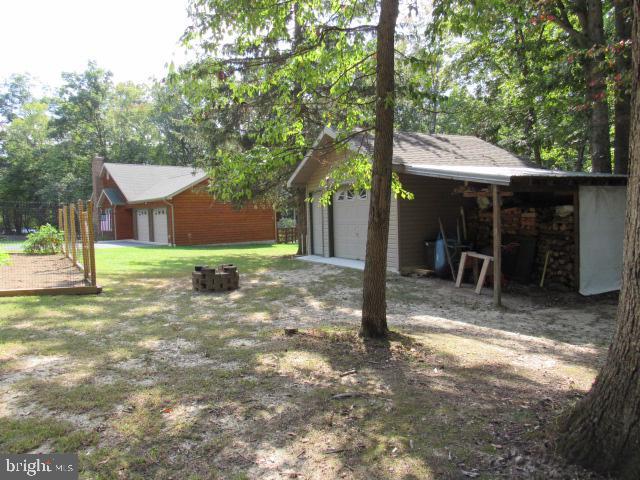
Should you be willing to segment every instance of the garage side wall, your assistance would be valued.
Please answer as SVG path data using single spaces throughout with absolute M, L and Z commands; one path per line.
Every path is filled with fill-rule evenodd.
M 402 174 L 400 178 L 404 188 L 414 194 L 414 200 L 398 199 L 398 230 L 399 268 L 403 268 L 421 266 L 425 264 L 425 240 L 434 240 L 439 235 L 439 218 L 442 220 L 446 233 L 452 237 L 456 231 L 456 221 L 460 216 L 460 207 L 464 204 L 461 195 L 452 195 L 453 189 L 462 184 L 460 182 Z
M 323 156 L 322 162 L 319 162 L 317 167 L 309 179 L 307 186 L 307 199 L 314 193 L 320 190 L 322 181 L 326 178 L 333 165 L 340 159 L 336 151 L 332 151 Z M 322 256 L 326 257 L 330 257 L 329 244 L 329 213 L 327 207 L 323 206 L 320 208 L 322 220 Z M 307 231 L 311 233 L 307 236 L 308 248 L 308 252 L 314 252 L 313 247 L 313 226 L 311 223 L 314 214 L 317 214 L 318 210 L 314 209 L 311 215 L 307 214 Z M 312 208 L 312 204 L 308 204 L 308 212 Z
M 217 244 L 222 243 L 268 242 L 276 240 L 275 212 L 272 207 L 263 205 L 249 204 L 241 208 L 236 208 L 230 204 L 215 201 L 205 190 L 206 186 L 202 184 L 177 195 L 171 202 L 175 208 L 175 233 L 177 245 Z

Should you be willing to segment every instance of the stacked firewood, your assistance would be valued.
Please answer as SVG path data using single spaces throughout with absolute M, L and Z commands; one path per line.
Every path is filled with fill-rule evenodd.
M 207 266 L 196 266 L 194 272 L 192 272 L 192 285 L 194 291 L 224 291 L 233 290 L 239 288 L 239 273 L 236 266 L 232 264 L 223 264 L 217 268 L 210 268 Z
M 535 234 L 535 209 L 530 209 L 525 212 L 519 207 L 503 208 L 501 214 L 501 230 L 503 235 Z M 493 214 L 491 209 L 474 212 L 470 212 L 467 217 L 470 231 L 475 235 L 477 245 L 484 246 L 491 246 L 493 235 Z M 531 211 L 533 211 L 533 228 L 529 224 L 523 225 L 523 218 L 531 219 Z M 529 214 L 529 217 L 524 216 Z
M 537 278 L 542 278 L 545 262 L 548 255 L 544 284 L 548 286 L 555 286 L 559 285 L 568 288 L 576 288 L 575 267 L 576 249 L 574 233 L 574 216 L 572 211 L 566 207 L 553 208 L 543 209 L 542 216 L 543 220 L 538 223 L 539 232 L 536 257 L 536 272 Z
M 574 218 L 572 206 L 541 208 L 526 208 L 514 207 L 501 209 L 502 235 L 522 235 L 533 236 L 537 237 L 534 273 L 533 278 L 541 280 L 546 257 L 549 252 L 544 284 L 551 287 L 575 288 L 576 284 L 575 271 L 575 262 L 576 250 L 574 234 Z M 492 210 L 470 211 L 467 215 L 469 230 L 475 240 L 475 248 L 480 251 L 490 249 L 493 244 Z

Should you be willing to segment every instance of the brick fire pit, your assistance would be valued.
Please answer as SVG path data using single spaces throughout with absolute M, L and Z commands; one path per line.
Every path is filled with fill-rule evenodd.
M 223 264 L 216 268 L 211 268 L 207 266 L 196 266 L 194 272 L 192 272 L 192 285 L 194 291 L 227 291 L 239 288 L 239 274 L 236 266 L 232 264 Z

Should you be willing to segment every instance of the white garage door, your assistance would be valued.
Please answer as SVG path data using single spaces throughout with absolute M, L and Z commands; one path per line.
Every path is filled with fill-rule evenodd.
M 364 190 L 358 191 L 354 191 L 351 189 L 344 189 L 337 192 L 334 197 L 333 210 L 333 218 L 334 228 L 333 232 L 334 240 L 334 253 L 336 257 L 360 260 L 364 260 L 366 249 L 367 230 L 369 209 L 369 192 Z
M 317 255 L 323 255 L 323 222 L 322 207 L 320 203 L 320 193 L 314 193 L 313 196 L 311 206 L 312 230 L 312 254 Z
M 142 241 L 149 241 L 149 223 L 148 210 L 136 210 L 137 240 Z
M 168 244 L 168 232 L 167 209 L 165 208 L 155 208 L 153 211 L 153 222 L 154 242 L 161 244 Z

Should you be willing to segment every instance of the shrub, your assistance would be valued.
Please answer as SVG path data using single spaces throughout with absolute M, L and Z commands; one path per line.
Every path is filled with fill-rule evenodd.
M 63 234 L 50 224 L 47 224 L 37 229 L 35 232 L 28 234 L 27 238 L 24 244 L 24 252 L 28 254 L 54 254 L 61 251 L 63 242 Z
M 293 228 L 297 225 L 295 219 L 291 218 L 281 218 L 278 222 L 278 228 Z

